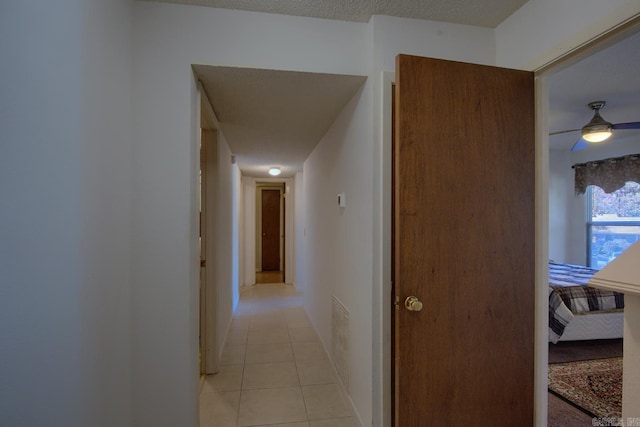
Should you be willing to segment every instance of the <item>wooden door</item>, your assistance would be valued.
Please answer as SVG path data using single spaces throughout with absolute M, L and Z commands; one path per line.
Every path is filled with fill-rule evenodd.
M 216 263 L 216 243 L 217 203 L 216 196 L 217 192 L 218 158 L 217 132 L 213 130 L 202 130 L 201 137 L 200 164 L 200 269 L 200 298 L 199 302 L 200 312 L 200 374 L 213 374 L 218 372 L 217 327 L 216 323 L 217 313 L 217 303 L 216 299 L 217 287 L 215 263 Z
M 396 62 L 395 171 L 394 182 L 395 294 L 395 427 L 468 425 L 519 426 L 533 425 L 534 408 L 534 81 L 532 73 L 463 63 L 400 55 Z M 422 311 L 409 311 L 404 300 L 413 295 L 423 303 Z
M 207 167 L 206 150 L 204 146 L 201 146 L 200 151 L 200 216 L 199 220 L 200 254 L 200 269 L 199 292 L 199 336 L 200 374 L 205 376 L 206 372 L 207 344 L 206 339 L 207 324 L 206 319 L 206 261 L 207 257 L 206 250 L 206 225 L 207 180 Z
M 262 189 L 262 212 L 261 216 L 262 226 L 262 271 L 280 271 L 280 190 L 276 190 Z

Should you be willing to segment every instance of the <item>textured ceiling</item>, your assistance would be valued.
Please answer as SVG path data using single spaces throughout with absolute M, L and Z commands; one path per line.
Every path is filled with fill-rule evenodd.
M 527 2 L 526 0 L 371 0 L 153 0 L 163 2 L 195 5 L 229 9 L 246 10 L 270 13 L 360 22 L 368 22 L 372 15 L 382 15 L 429 20 L 485 27 L 494 28 L 514 12 Z
M 194 65 L 194 69 L 212 105 L 222 131 L 244 174 L 251 176 L 265 176 L 269 166 L 280 166 L 285 177 L 301 170 L 302 164 L 348 102 L 356 93 L 366 79 L 362 76 L 327 74 L 216 66 Z

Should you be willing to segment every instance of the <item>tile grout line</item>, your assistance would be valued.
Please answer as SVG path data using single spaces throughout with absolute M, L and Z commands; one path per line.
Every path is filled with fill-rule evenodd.
M 290 343 L 292 350 L 293 357 L 296 370 L 296 374 L 298 379 L 298 384 L 302 398 L 303 403 L 305 410 L 305 420 L 307 423 L 307 425 L 310 425 L 307 404 L 304 394 L 300 377 L 300 373 L 298 367 L 298 361 L 296 357 L 295 358 L 295 353 L 293 347 L 293 343 L 291 339 L 290 329 L 287 323 L 287 329 L 289 336 Z
M 248 320 L 247 329 L 247 335 L 245 339 L 244 346 L 244 353 L 242 361 L 242 373 L 240 381 L 240 388 L 239 399 L 237 408 L 236 413 L 236 427 L 240 427 L 240 412 L 242 403 L 242 399 L 244 390 L 244 385 L 246 364 L 246 360 L 248 349 L 248 340 L 249 332 L 251 328 L 251 323 L 253 319 L 253 315 L 250 315 Z M 250 292 L 253 293 L 253 290 Z

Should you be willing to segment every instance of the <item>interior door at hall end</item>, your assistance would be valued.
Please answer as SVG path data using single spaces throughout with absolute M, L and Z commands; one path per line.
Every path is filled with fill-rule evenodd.
M 280 211 L 281 195 L 280 190 L 264 189 L 262 191 L 261 217 L 262 235 L 262 271 L 280 271 Z
M 396 95 L 394 159 L 395 311 L 394 421 L 396 427 L 464 425 L 521 426 L 533 425 L 534 417 L 534 102 L 534 76 L 529 72 L 410 56 L 399 55 L 396 64 Z

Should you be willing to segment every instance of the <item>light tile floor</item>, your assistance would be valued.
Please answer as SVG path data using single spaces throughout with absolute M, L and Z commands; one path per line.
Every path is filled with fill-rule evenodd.
M 206 377 L 200 396 L 200 427 L 356 427 L 350 411 L 337 384 L 333 369 L 322 346 L 310 324 L 302 306 L 301 296 L 291 285 L 258 285 L 242 289 L 238 307 L 222 354 L 219 373 Z

